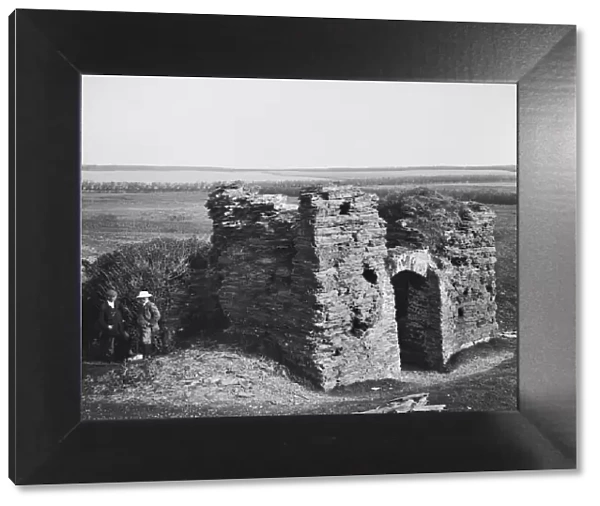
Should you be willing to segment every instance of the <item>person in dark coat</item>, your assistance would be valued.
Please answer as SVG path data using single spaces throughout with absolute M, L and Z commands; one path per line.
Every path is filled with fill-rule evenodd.
M 125 360 L 129 355 L 129 335 L 125 332 L 123 319 L 117 299 L 118 293 L 112 289 L 107 291 L 106 300 L 102 303 L 98 322 L 101 332 L 100 340 L 105 358 L 120 361 Z
M 152 356 L 156 350 L 156 343 L 160 332 L 159 321 L 161 317 L 160 313 L 156 305 L 150 301 L 151 294 L 146 291 L 140 291 L 137 298 L 140 303 L 140 307 L 138 312 L 137 321 L 140 330 L 140 334 L 142 342 L 142 352 L 145 358 Z

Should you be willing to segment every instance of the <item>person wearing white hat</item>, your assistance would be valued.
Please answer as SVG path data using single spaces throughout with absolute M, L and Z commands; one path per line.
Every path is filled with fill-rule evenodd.
M 140 330 L 142 341 L 142 351 L 145 359 L 153 355 L 157 336 L 160 330 L 158 321 L 159 322 L 161 315 L 156 305 L 150 301 L 151 294 L 145 290 L 141 290 L 136 298 L 140 303 L 140 308 L 138 312 L 137 320 Z

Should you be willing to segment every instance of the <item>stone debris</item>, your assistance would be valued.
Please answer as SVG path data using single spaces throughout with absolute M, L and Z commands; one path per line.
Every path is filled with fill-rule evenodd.
M 444 411 L 447 406 L 443 404 L 437 405 L 429 405 L 428 403 L 429 393 L 419 393 L 405 396 L 388 401 L 384 404 L 373 409 L 352 413 L 355 414 L 380 414 L 401 413 L 430 411 Z
M 267 351 L 290 370 L 326 390 L 368 380 L 401 379 L 401 360 L 442 371 L 456 351 L 496 336 L 494 213 L 486 207 L 475 203 L 462 203 L 422 189 L 407 193 L 392 211 L 382 212 L 378 207 L 378 197 L 351 186 L 323 186 L 308 188 L 301 192 L 297 209 L 291 209 L 283 195 L 259 195 L 254 189 L 235 182 L 212 191 L 206 205 L 213 223 L 212 246 L 209 265 L 219 306 L 229 323 L 228 332 L 238 335 L 248 345 Z

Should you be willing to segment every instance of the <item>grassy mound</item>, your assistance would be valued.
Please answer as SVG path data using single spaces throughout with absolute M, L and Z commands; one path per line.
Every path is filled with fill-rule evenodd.
M 388 228 L 387 237 L 389 246 L 395 246 L 399 244 L 416 248 L 421 248 L 429 244 L 434 252 L 438 249 L 442 251 L 446 242 L 445 235 L 447 231 L 457 228 L 464 215 L 469 212 L 469 204 L 443 195 L 433 190 L 426 188 L 415 188 L 390 194 L 379 200 L 378 210 L 381 217 L 386 221 Z

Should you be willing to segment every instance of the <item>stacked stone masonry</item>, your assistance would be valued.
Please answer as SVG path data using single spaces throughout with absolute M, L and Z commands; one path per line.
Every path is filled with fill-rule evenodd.
M 215 274 L 217 295 L 223 312 L 229 321 L 229 329 L 247 343 L 265 349 L 297 373 L 325 390 L 368 380 L 401 379 L 401 360 L 444 371 L 450 358 L 459 350 L 493 337 L 496 332 L 494 214 L 487 208 L 474 203 L 460 203 L 423 190 L 407 194 L 392 215 L 378 212 L 378 198 L 353 187 L 314 187 L 302 191 L 297 206 L 286 203 L 286 196 L 262 195 L 240 184 L 221 186 L 210 194 L 207 206 L 213 223 L 211 268 Z

